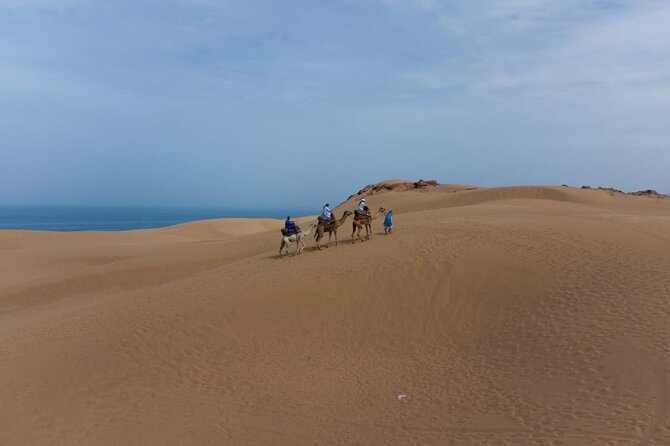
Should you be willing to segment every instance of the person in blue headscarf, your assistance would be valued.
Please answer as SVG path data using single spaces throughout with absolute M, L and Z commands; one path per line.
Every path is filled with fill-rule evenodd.
M 290 216 L 287 216 L 284 227 L 284 235 L 290 236 L 291 235 L 296 234 L 299 230 L 298 226 L 295 223 L 291 218 Z
M 383 225 L 384 225 L 384 233 L 389 235 L 392 231 L 392 226 L 393 212 L 394 211 L 390 210 L 386 213 L 385 217 Z

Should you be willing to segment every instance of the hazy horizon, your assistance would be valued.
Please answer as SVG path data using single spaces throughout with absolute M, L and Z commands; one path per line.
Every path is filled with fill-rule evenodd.
M 189 204 L 133 204 L 113 203 L 107 204 L 85 203 L 72 204 L 62 203 L 0 203 L 0 211 L 10 208 L 37 209 L 98 209 L 163 210 L 221 211 L 236 214 L 232 217 L 247 217 L 259 212 L 270 213 L 274 212 L 280 215 L 288 214 L 296 216 L 304 216 L 317 214 L 324 203 L 315 200 L 311 203 L 299 204 L 292 204 L 287 202 L 278 201 L 270 205 L 245 207 L 214 204 L 195 205 Z M 587 185 L 563 184 L 513 184 L 498 186 L 493 185 L 484 187 L 502 187 L 525 186 L 551 187 L 566 186 L 576 188 L 589 185 L 592 189 L 605 188 L 619 188 L 609 185 L 599 185 L 593 184 Z M 334 207 L 345 201 L 348 197 L 369 184 L 365 184 L 343 195 L 337 196 L 331 201 Z M 654 189 L 653 187 L 645 187 L 640 189 L 630 190 L 620 189 L 625 193 L 629 193 L 652 189 L 662 195 L 670 196 L 667 191 Z M 455 184 L 441 182 L 439 184 Z M 468 185 L 477 187 L 480 185 Z
M 661 1 L 527 0 L 460 2 L 424 0 L 249 1 L 179 0 L 100 3 L 86 0 L 0 0 L 0 205 L 299 208 L 339 202 L 366 185 L 390 178 L 435 179 L 441 182 L 481 186 L 538 185 L 604 186 L 631 191 L 650 188 L 670 194 L 670 44 L 670 3 Z
M 314 215 L 315 210 L 306 208 L 258 209 L 243 209 L 160 207 L 142 206 L 135 207 L 113 206 L 0 206 L 0 230 L 81 231 L 116 231 L 161 228 L 188 222 L 227 218 L 282 219 L 288 215 L 295 217 Z

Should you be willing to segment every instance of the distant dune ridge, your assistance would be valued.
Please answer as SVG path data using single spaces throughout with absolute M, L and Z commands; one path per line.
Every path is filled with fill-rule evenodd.
M 669 445 L 670 433 L 670 201 L 657 193 L 626 194 L 603 189 L 531 186 L 483 188 L 424 181 L 391 180 L 365 187 L 334 209 L 338 218 L 364 195 L 371 209 L 393 209 L 395 233 L 384 237 L 380 219 L 374 221 L 371 239 L 351 245 L 351 220 L 338 230 L 339 246 L 317 251 L 310 235 L 304 254 L 278 260 L 281 219 L 231 219 L 200 221 L 156 230 L 72 233 L 0 231 L 0 439 L 1 445 L 212 445 L 474 445 Z M 301 227 L 311 224 L 315 216 L 297 219 Z
M 647 190 L 643 190 L 626 193 L 628 194 L 638 196 L 644 196 L 656 198 L 668 198 L 668 195 L 659 193 L 655 190 L 649 189 L 645 189 Z M 611 193 L 627 194 L 619 189 L 611 188 L 598 187 L 597 190 L 602 190 L 607 191 Z M 585 189 L 589 190 L 593 189 L 590 186 L 586 185 L 581 187 L 581 189 Z

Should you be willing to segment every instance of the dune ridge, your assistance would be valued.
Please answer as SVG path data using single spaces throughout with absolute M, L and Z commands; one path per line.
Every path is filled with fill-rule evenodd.
M 351 221 L 340 227 L 339 245 L 315 252 L 312 237 L 303 255 L 278 259 L 280 220 L 211 220 L 152 230 L 105 233 L 0 232 L 0 444 L 159 444 L 312 445 L 316 444 L 445 445 L 495 444 L 670 445 L 670 200 L 564 187 L 525 186 L 496 188 L 450 185 L 413 186 L 414 182 L 393 179 L 368 194 L 353 195 L 335 209 L 338 216 L 365 195 L 372 209 L 382 206 L 395 212 L 395 233 L 384 237 L 377 219 L 369 242 L 350 244 Z M 303 217 L 298 223 L 308 225 L 315 217 Z

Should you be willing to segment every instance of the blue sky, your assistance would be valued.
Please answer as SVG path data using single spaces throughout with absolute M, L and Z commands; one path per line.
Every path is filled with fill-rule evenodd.
M 505 0 L 457 1 L 423 0 L 240 1 L 226 0 L 97 1 L 77 0 L 0 0 L 0 204 L 67 204 L 302 208 L 340 200 L 366 184 L 388 178 L 435 178 L 443 182 L 482 185 L 557 184 L 613 186 L 629 190 L 647 188 L 670 192 L 670 2 L 650 0 Z

